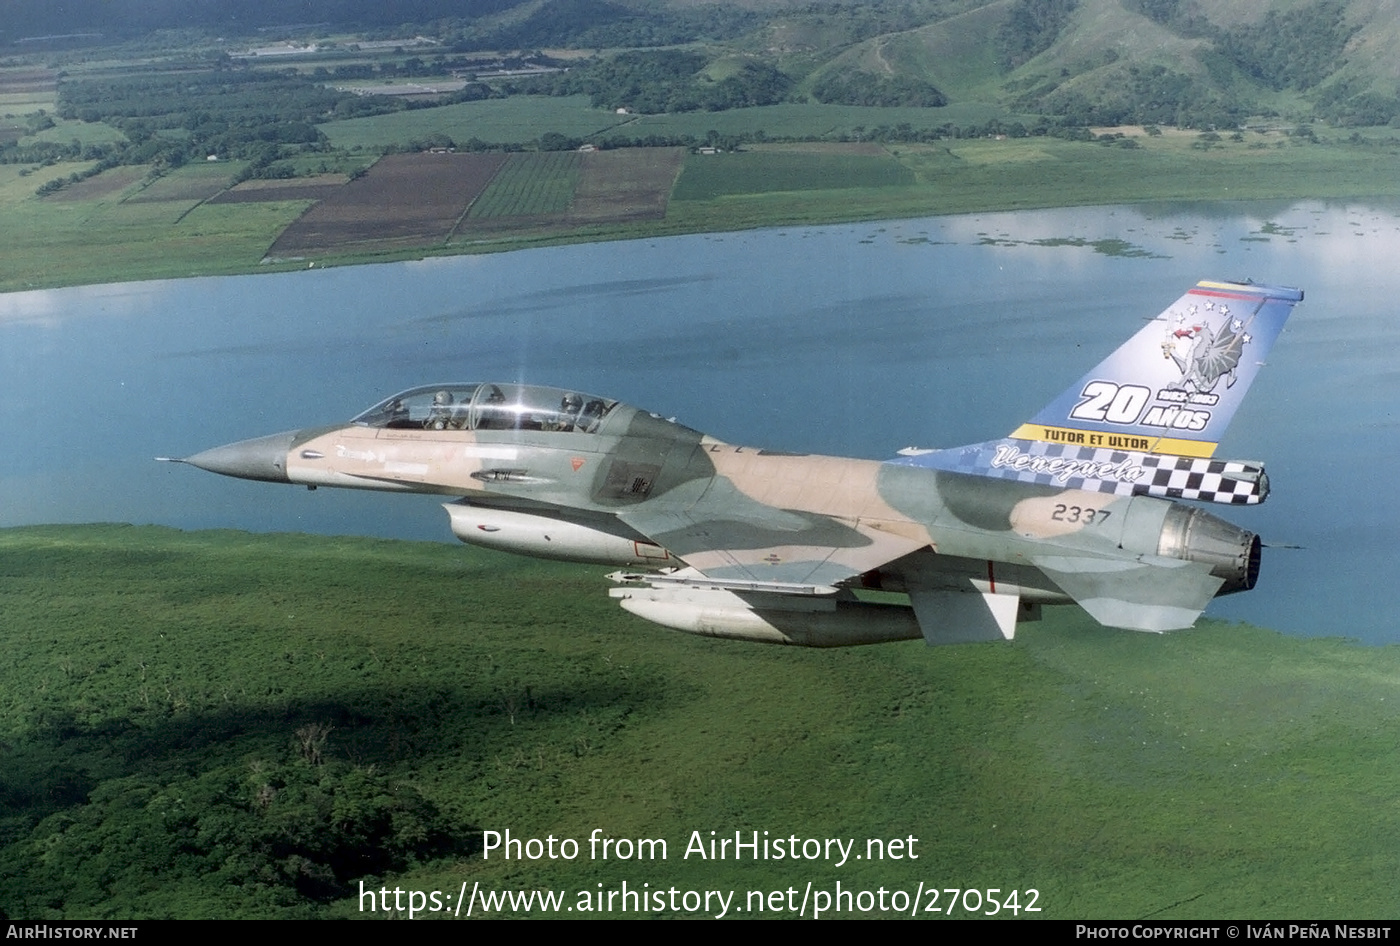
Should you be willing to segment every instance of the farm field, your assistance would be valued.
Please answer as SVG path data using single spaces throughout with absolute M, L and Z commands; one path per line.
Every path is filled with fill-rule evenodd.
M 282 259 L 341 252 L 372 252 L 399 247 L 421 247 L 444 243 L 458 220 L 506 161 L 505 154 L 443 154 L 390 155 L 373 166 L 369 173 L 336 190 L 331 197 L 315 205 L 279 236 L 266 255 Z
M 583 154 L 583 170 L 570 211 L 570 221 L 576 225 L 654 220 L 664 220 L 670 194 L 687 156 L 684 148 L 632 148 Z
M 23 144 L 42 142 L 65 144 L 75 140 L 85 146 L 94 145 L 101 145 L 125 141 L 125 136 L 117 129 L 105 123 L 62 119 L 56 119 L 54 127 L 46 129 L 32 136 L 27 136 L 22 140 Z
M 537 237 L 566 233 L 575 228 L 664 220 L 671 188 L 687 154 L 682 148 L 629 148 L 583 153 L 513 154 L 460 224 L 452 237 L 454 243 L 521 235 Z
M 0 68 L 0 119 L 29 113 L 39 108 L 53 110 L 57 95 L 57 75 L 51 69 L 37 67 Z
M 22 166 L 0 166 L 0 224 L 7 232 L 5 251 L 0 258 L 0 290 L 7 291 L 57 286 L 256 271 L 270 243 L 306 208 L 306 202 L 284 201 L 221 207 L 188 199 L 123 203 L 120 197 L 134 186 L 120 169 L 109 186 L 101 183 L 107 174 L 96 176 L 96 192 L 75 199 L 61 191 L 45 199 L 34 196 L 35 189 L 52 179 L 60 179 L 89 167 L 87 163 L 59 163 L 22 176 Z M 225 184 L 232 171 L 224 165 Z M 185 186 L 177 182 L 170 191 L 178 191 Z
M 54 202 L 83 202 L 116 196 L 141 181 L 146 176 L 150 169 L 144 166 L 122 166 L 105 171 L 83 181 L 69 185 L 44 199 Z
M 12 96 L 36 92 L 44 92 L 49 93 L 55 91 L 57 86 L 57 74 L 52 70 L 40 67 L 17 67 L 0 69 L 0 96 Z M 0 97 L 0 104 L 6 104 L 6 100 Z
M 592 107 L 586 96 L 555 97 L 519 96 L 507 99 L 487 100 L 327 123 L 321 127 L 336 148 L 377 148 L 447 135 L 460 145 L 473 138 L 489 143 L 529 141 L 551 131 L 573 138 L 624 139 L 639 141 L 654 136 L 677 138 L 688 136 L 702 142 L 712 130 L 723 136 L 762 132 L 772 138 L 801 138 L 855 136 L 880 126 L 895 127 L 903 124 L 917 130 L 1016 118 L 1003 110 L 981 105 L 955 105 L 937 109 L 796 104 L 657 115 L 621 115 Z
M 688 160 L 672 195 L 675 200 L 709 200 L 728 195 L 788 191 L 841 189 L 913 185 L 916 174 L 879 145 L 834 143 L 820 148 L 757 147 L 743 152 L 693 156 Z
M 342 174 L 325 174 L 301 178 L 244 181 L 210 199 L 211 204 L 259 202 L 282 200 L 310 200 L 317 201 L 330 198 L 349 182 L 350 178 Z
M 139 192 L 127 198 L 125 202 L 135 204 L 146 203 L 193 202 L 197 203 L 213 197 L 227 188 L 232 171 L 227 163 L 213 162 L 208 164 L 192 165 L 177 169 L 158 178 Z
M 1050 608 L 1011 643 L 926 648 L 920 641 L 822 652 L 702 638 L 660 629 L 623 612 L 605 594 L 604 568 L 541 562 L 447 544 L 105 525 L 0 530 L 0 578 L 12 640 L 0 677 L 5 767 L 0 773 L 0 913 L 37 920 L 69 917 L 358 917 L 357 882 L 427 890 L 551 888 L 570 892 L 642 886 L 734 889 L 738 916 L 761 910 L 745 893 L 814 883 L 816 889 L 915 889 L 919 882 L 973 888 L 1036 890 L 1039 918 L 1383 919 L 1394 915 L 1400 815 L 1391 801 L 1400 751 L 1400 649 L 1294 637 L 1212 621 L 1167 636 L 1100 629 L 1073 608 Z M 683 858 L 690 833 L 770 831 L 787 838 L 917 838 L 919 860 L 804 861 Z M 575 837 L 585 853 L 575 860 L 482 858 L 481 831 L 510 829 L 515 838 Z M 669 857 L 645 862 L 587 857 L 592 829 L 608 837 L 665 839 Z M 345 855 L 373 848 L 375 861 Z
M 376 150 L 389 146 L 403 147 L 416 140 L 427 140 L 435 136 L 447 136 L 461 145 L 474 138 L 490 143 L 531 141 L 550 131 L 577 138 L 602 134 L 631 118 L 591 107 L 586 96 L 555 97 L 519 96 L 506 99 L 494 99 L 331 122 L 319 126 L 335 148 Z
M 950 140 L 926 144 L 816 142 L 754 145 L 737 154 L 699 155 L 677 148 L 632 148 L 583 153 L 402 154 L 383 159 L 367 174 L 346 184 L 330 184 L 367 162 L 368 154 L 307 155 L 300 170 L 312 178 L 248 183 L 224 190 L 241 167 L 235 163 L 196 164 L 174 170 L 145 187 L 127 171 L 111 171 L 40 200 L 34 189 L 90 166 L 79 162 L 42 167 L 0 166 L 0 225 L 9 234 L 6 257 L 0 264 L 0 290 L 167 276 L 256 271 L 312 254 L 322 262 L 402 259 L 427 253 L 487 251 L 562 241 L 624 238 L 981 211 L 1161 200 L 1292 198 L 1380 198 L 1400 195 L 1400 150 L 1382 129 L 1370 140 L 1313 142 L 1254 132 L 1201 149 L 1193 132 L 1150 137 L 1130 128 L 1128 141 L 1079 142 L 1048 138 Z M 464 212 L 504 166 L 512 168 L 497 193 L 504 200 L 507 180 L 536 178 L 537 191 L 521 203 L 467 216 Z
M 583 156 L 575 152 L 555 152 L 553 153 L 511 155 L 472 205 L 467 215 L 469 220 L 481 221 L 505 218 L 532 218 L 562 215 L 569 207 L 579 179 Z
M 701 111 L 659 115 L 641 115 L 610 133 L 640 139 L 652 135 L 672 137 L 690 136 L 703 141 L 712 129 L 722 135 L 753 134 L 761 131 L 770 138 L 820 138 L 855 137 L 881 126 L 893 128 L 903 124 L 914 130 L 935 129 L 947 124 L 955 125 L 982 124 L 994 119 L 1011 121 L 1017 118 L 1001 109 L 979 104 L 955 105 L 933 109 L 909 107 L 877 107 L 811 104 L 782 104 L 713 112 Z

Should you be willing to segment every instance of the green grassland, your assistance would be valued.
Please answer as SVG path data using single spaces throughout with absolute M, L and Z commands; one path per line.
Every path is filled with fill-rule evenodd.
M 55 106 L 57 97 L 56 91 L 32 91 L 0 93 L 0 116 L 6 117 L 21 116 L 40 109 L 52 111 Z
M 20 145 L 28 145 L 39 142 L 66 143 L 78 140 L 83 146 L 108 144 L 125 140 L 125 136 L 121 132 L 109 125 L 99 122 L 85 122 L 74 120 L 58 119 L 53 127 L 20 139 Z
M 1192 148 L 1196 135 L 1137 138 L 1138 148 L 1045 138 L 995 140 L 983 139 L 889 146 L 896 159 L 915 174 L 916 184 L 813 190 L 778 184 L 742 193 L 731 190 L 708 199 L 684 200 L 686 176 L 703 158 L 691 157 L 668 211 L 667 224 L 682 230 L 735 229 L 784 223 L 791 224 L 1029 208 L 1167 200 L 1378 197 L 1400 194 L 1400 148 L 1395 145 L 1311 144 L 1277 135 L 1249 134 L 1245 142 L 1232 142 L 1206 150 Z
M 651 115 L 622 115 L 592 107 L 587 96 L 517 96 L 331 122 L 321 126 L 334 147 L 376 149 L 445 134 L 460 144 L 474 137 L 487 143 L 532 141 L 551 130 L 569 137 L 641 140 L 651 136 L 704 139 L 711 130 L 727 135 L 752 135 L 760 131 L 772 138 L 811 138 L 853 136 L 877 127 L 906 124 L 915 130 L 983 123 L 993 119 L 1014 120 L 1004 109 L 973 103 L 936 109 L 797 104 Z
M 739 153 L 691 156 L 672 192 L 672 199 L 709 201 L 725 195 L 814 190 L 850 189 L 910 185 L 916 181 L 912 170 L 886 153 L 875 154 L 825 153 L 818 151 L 756 150 Z
M 520 96 L 391 113 L 384 115 L 330 122 L 320 126 L 334 147 L 341 149 L 361 148 L 375 150 L 390 146 L 403 146 L 414 140 L 426 140 L 435 135 L 446 135 L 461 144 L 475 138 L 488 143 L 532 141 L 550 130 L 569 137 L 586 137 L 604 132 L 629 119 L 605 110 L 592 108 L 586 96 L 557 97 Z
M 1400 830 L 1392 783 L 1400 757 L 1400 649 L 1286 638 L 1264 630 L 1210 622 L 1167 637 L 1102 630 L 1073 609 L 1052 609 L 1010 644 L 927 648 L 918 643 L 815 652 L 689 637 L 634 620 L 604 596 L 603 569 L 541 563 L 442 544 L 76 525 L 0 531 L 0 574 L 9 640 L 1 665 L 0 910 L 14 918 L 357 916 L 357 884 L 430 890 L 545 888 L 576 892 L 629 887 L 704 889 L 754 890 L 961 888 L 1037 889 L 1041 918 L 1386 918 L 1396 913 Z M 711 861 L 682 856 L 693 832 L 851 839 L 917 837 L 917 860 Z M 509 829 L 515 838 L 575 838 L 585 843 L 577 860 L 483 858 L 481 831 Z M 596 827 L 608 838 L 665 839 L 666 860 L 589 859 L 586 839 Z
M 22 176 L 23 166 L 0 166 L 0 218 L 8 235 L 0 267 L 0 290 L 14 290 L 67 285 L 255 271 L 274 238 L 306 209 L 306 201 L 211 205 L 200 202 L 233 173 L 229 165 L 191 166 L 173 172 L 144 187 L 139 183 L 102 196 L 76 200 L 34 197 L 34 190 L 46 182 L 89 167 L 86 163 L 60 163 Z M 121 174 L 126 168 L 105 173 Z
M 783 104 L 713 112 L 697 111 L 672 114 L 636 116 L 635 121 L 615 129 L 603 137 L 621 135 L 635 140 L 651 135 L 704 139 L 711 129 L 722 135 L 751 135 L 761 131 L 770 138 L 793 138 L 797 139 L 855 137 L 883 125 L 892 128 L 905 124 L 915 131 L 953 125 L 983 124 L 993 119 L 1010 121 L 1015 118 L 1002 109 L 978 102 L 933 109 L 910 107 L 876 107 L 806 104 Z
M 1005 11 L 993 3 L 916 29 L 878 36 L 860 43 L 836 56 L 815 72 L 808 82 L 832 71 L 858 71 L 881 75 L 893 74 L 918 77 L 929 81 L 955 101 L 996 101 L 995 87 L 1005 78 L 994 39 Z

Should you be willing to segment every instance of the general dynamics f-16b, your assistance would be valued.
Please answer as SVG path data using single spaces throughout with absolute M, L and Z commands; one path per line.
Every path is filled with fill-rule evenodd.
M 272 482 L 446 495 L 452 530 L 464 542 L 534 556 L 620 566 L 610 593 L 631 613 L 672 628 L 710 636 L 829 647 L 924 637 L 930 644 L 1010 639 L 1018 621 L 1038 619 L 1042 605 L 1076 604 L 1107 627 L 1159 632 L 1190 626 L 1213 597 L 1254 588 L 1260 565 L 1260 538 L 1180 500 L 1249 506 L 1265 499 L 1269 483 L 1261 463 L 1213 459 L 1220 438 L 1302 291 L 1204 280 L 1008 437 L 953 449 L 905 451 L 887 462 L 788 453 L 731 445 L 649 412 L 584 392 L 512 383 L 452 383 L 421 386 L 393 395 L 344 424 L 291 431 L 206 450 L 181 461 L 219 474 Z M 908 605 L 861 600 L 861 588 L 907 595 Z

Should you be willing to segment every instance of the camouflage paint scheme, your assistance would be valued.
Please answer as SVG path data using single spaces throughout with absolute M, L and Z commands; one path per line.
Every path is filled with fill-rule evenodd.
M 1043 604 L 1078 604 L 1104 625 L 1151 632 L 1190 626 L 1213 596 L 1253 588 L 1259 568 L 1259 538 L 1176 498 L 1244 505 L 1263 501 L 1269 484 L 1260 464 L 1212 460 L 1215 445 L 1301 291 L 1248 284 L 1202 282 L 1010 437 L 947 451 L 908 450 L 888 462 L 795 454 L 730 445 L 643 410 L 579 392 L 523 384 L 430 384 L 395 395 L 342 426 L 299 430 L 215 448 L 182 461 L 226 475 L 297 484 L 442 494 L 454 533 L 465 542 L 538 556 L 621 565 L 611 592 L 626 609 L 669 627 L 709 635 L 815 646 L 834 646 L 923 637 L 931 644 L 1012 638 L 1017 620 L 1035 620 Z M 908 606 L 861 600 L 857 588 L 907 595 Z

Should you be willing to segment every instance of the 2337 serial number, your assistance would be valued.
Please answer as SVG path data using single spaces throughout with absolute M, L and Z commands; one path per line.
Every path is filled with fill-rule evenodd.
M 1074 506 L 1065 504 L 1056 504 L 1051 516 L 1052 520 L 1074 523 L 1095 524 L 1101 524 L 1109 518 L 1111 511 L 1087 507 Z

